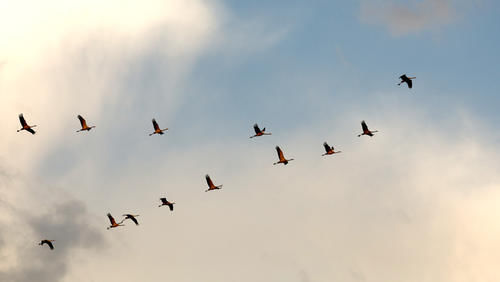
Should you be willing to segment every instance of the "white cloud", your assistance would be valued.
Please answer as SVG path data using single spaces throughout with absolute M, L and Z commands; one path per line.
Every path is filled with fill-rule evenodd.
M 423 31 L 442 27 L 455 21 L 457 17 L 457 13 L 452 0 L 429 0 L 405 2 L 389 0 L 378 0 L 376 1 L 361 1 L 361 20 L 367 23 L 380 25 L 385 27 L 394 35 L 399 36 L 411 33 L 417 33 Z

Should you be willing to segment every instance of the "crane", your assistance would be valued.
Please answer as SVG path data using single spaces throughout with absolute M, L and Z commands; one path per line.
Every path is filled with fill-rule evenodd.
M 403 83 L 407 83 L 407 84 L 410 89 L 412 88 L 412 79 L 416 79 L 416 77 L 409 77 L 405 75 L 407 74 L 404 74 L 400 76 L 401 82 L 397 84 L 400 85 Z
M 120 223 L 123 223 L 126 219 L 130 219 L 131 220 L 137 225 L 139 225 L 138 221 L 137 221 L 136 217 L 140 216 L 139 215 L 125 214 L 122 215 L 125 217 Z
M 257 123 L 252 127 L 254 127 L 255 135 L 249 137 L 252 138 L 257 137 L 265 135 L 272 135 L 272 133 L 267 133 L 265 132 L 266 128 L 265 127 L 261 129 L 259 127 Z
M 56 240 L 52 240 L 44 239 L 38 244 L 42 246 L 45 244 L 47 244 L 52 251 L 54 248 L 52 241 L 53 242 Z
M 204 192 L 206 192 L 214 190 L 221 189 L 222 185 L 215 186 L 209 175 L 207 174 L 205 177 L 209 188 Z
M 19 132 L 25 130 L 33 134 L 37 133 L 31 128 L 38 126 L 36 125 L 28 125 L 22 113 L 20 114 L 19 115 L 19 119 L 22 126 L 22 128 L 16 131 Z
M 107 213 L 107 216 L 111 224 L 108 228 L 107 226 L 108 231 L 110 228 L 115 228 L 121 226 L 125 226 L 121 223 L 123 222 L 117 223 L 116 223 L 115 219 L 113 217 L 110 213 Z
M 90 128 L 87 124 L 85 119 L 80 115 L 77 116 L 80 122 L 82 128 L 79 130 L 75 132 L 85 131 L 89 131 L 93 128 L 95 128 L 95 126 L 90 126 Z
M 171 211 L 173 211 L 174 206 L 172 206 L 176 203 L 174 202 L 170 202 L 164 197 L 162 198 L 160 198 L 161 204 L 160 203 L 159 207 L 166 206 L 164 205 L 168 206 Z
M 279 161 L 274 163 L 273 165 L 274 165 L 282 163 L 285 165 L 287 165 L 289 161 L 295 160 L 293 159 L 285 159 L 284 155 L 282 151 L 279 146 L 277 146 L 275 147 L 278 154 L 279 160 Z
M 151 136 L 155 134 L 159 134 L 161 135 L 165 134 L 162 132 L 168 130 L 168 128 L 162 129 L 161 130 L 158 124 L 154 118 L 152 120 L 153 126 L 155 131 L 152 133 L 148 135 Z
M 372 134 L 379 131 L 370 131 L 364 120 L 362 121 L 361 122 L 363 133 L 359 134 L 358 137 L 362 136 L 363 135 L 367 135 L 371 137 L 374 135 Z
M 322 156 L 330 155 L 338 153 L 340 153 L 343 151 L 334 151 L 334 147 L 333 146 L 329 146 L 327 142 L 324 142 L 323 145 L 325 149 L 326 153 L 325 152 Z

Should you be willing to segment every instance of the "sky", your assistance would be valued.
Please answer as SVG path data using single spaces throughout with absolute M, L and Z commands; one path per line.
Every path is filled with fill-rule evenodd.
M 181 281 L 414 282 L 496 282 L 500 276 L 497 270 L 500 257 L 500 170 L 498 97 L 500 4 L 492 0 L 230 1 L 217 0 L 83 1 L 0 1 L 0 154 L 0 281 Z M 125 226 L 107 231 L 109 211 L 119 220 L 124 213 L 139 214 L 139 227 L 126 220 Z M 293 161 L 286 165 L 274 166 L 278 144 Z M 273 135 L 250 139 L 254 122 L 267 129 Z M 18 132 L 20 112 L 38 133 Z M 415 76 L 413 89 L 397 85 L 400 74 Z M 359 137 L 361 120 L 378 133 L 373 137 Z M 97 128 L 79 133 L 78 113 Z M 322 158 L 325 140 L 343 153 Z M 150 137 L 152 117 L 168 132 Z M 206 193 L 205 174 L 223 189 Z M 176 203 L 173 213 L 158 204 L 161 196 Z M 55 251 L 36 245 L 43 239 L 54 239 Z

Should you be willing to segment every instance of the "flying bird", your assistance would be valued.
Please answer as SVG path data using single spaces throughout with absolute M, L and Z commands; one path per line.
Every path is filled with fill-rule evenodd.
M 295 160 L 293 159 L 285 159 L 284 155 L 282 151 L 279 146 L 276 146 L 276 150 L 278 154 L 279 159 L 280 160 L 272 165 L 275 165 L 280 163 L 284 163 L 282 164 L 287 165 L 289 161 Z
M 31 126 L 27 124 L 26 120 L 24 118 L 22 113 L 20 114 L 19 115 L 19 119 L 22 126 L 22 128 L 16 131 L 19 132 L 25 130 L 33 134 L 37 133 L 31 128 L 36 127 L 36 125 L 31 125 Z
M 40 240 L 42 241 L 38 244 L 42 246 L 45 244 L 47 244 L 52 251 L 54 248 L 53 244 L 51 243 L 55 241 L 56 240 L 51 240 L 43 239 L 45 240 Z
M 416 77 L 407 77 L 406 74 L 404 74 L 400 76 L 401 82 L 397 84 L 400 85 L 403 83 L 407 83 L 408 86 L 411 90 L 412 86 L 412 79 L 416 79 Z
M 85 131 L 89 131 L 93 128 L 95 128 L 95 126 L 87 126 L 86 120 L 80 115 L 77 116 L 81 124 L 81 129 L 75 132 Z
M 138 221 L 137 221 L 136 217 L 140 216 L 139 215 L 125 214 L 122 215 L 125 217 L 120 223 L 123 223 L 126 219 L 130 219 L 131 220 L 137 225 L 139 225 Z
M 321 156 L 336 154 L 336 153 L 340 153 L 343 151 L 334 151 L 334 147 L 332 145 L 331 147 L 326 143 L 328 142 L 324 142 L 323 145 L 325 149 L 326 153 L 325 153 Z
M 168 206 L 171 211 L 173 211 L 174 206 L 172 206 L 176 203 L 174 202 L 170 202 L 164 197 L 162 198 L 160 198 L 161 204 L 160 203 L 159 207 L 165 206 L 164 205 Z
M 121 223 L 123 222 L 117 223 L 116 223 L 115 219 L 113 217 L 109 212 L 107 215 L 107 216 L 110 221 L 111 224 L 108 228 L 107 226 L 108 231 L 110 228 L 115 228 L 121 226 L 125 226 Z
M 159 134 L 161 135 L 165 134 L 162 132 L 168 130 L 168 128 L 162 129 L 161 130 L 158 124 L 154 118 L 152 120 L 153 126 L 155 131 L 152 133 L 148 135 L 151 136 L 155 134 Z
M 204 192 L 206 192 L 214 190 L 221 189 L 221 187 L 224 185 L 215 186 L 211 179 L 209 175 L 207 174 L 205 177 L 209 188 Z
M 364 120 L 362 121 L 361 122 L 363 133 L 359 134 L 358 137 L 362 136 L 363 135 L 367 135 L 371 137 L 374 135 L 372 134 L 379 131 L 370 131 L 367 126 Z
M 259 127 L 257 123 L 252 127 L 254 127 L 255 135 L 249 137 L 252 138 L 265 135 L 272 135 L 272 133 L 265 133 L 266 128 L 265 127 L 261 129 Z

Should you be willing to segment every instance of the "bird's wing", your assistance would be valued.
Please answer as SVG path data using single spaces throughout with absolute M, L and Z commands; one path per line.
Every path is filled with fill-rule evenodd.
M 323 143 L 326 152 L 328 153 L 330 150 L 330 146 L 326 143 L 328 142 L 324 142 L 324 145 Z
M 279 146 L 276 146 L 276 148 L 278 155 L 279 159 L 282 160 L 284 159 L 284 156 L 282 151 Z
M 160 198 L 160 202 L 161 200 L 162 204 L 166 204 L 167 203 L 167 199 L 165 198 Z
M 412 88 L 412 80 L 410 79 L 408 79 L 407 83 L 409 88 Z
M 209 187 L 210 188 L 214 187 L 214 185 L 209 175 L 207 173 L 206 178 L 206 180 Z
M 82 128 L 86 128 L 87 127 L 86 122 L 86 120 L 80 115 L 78 115 L 78 118 L 80 121 Z
M 262 133 L 261 132 L 261 131 L 258 125 L 259 124 L 254 124 L 254 130 L 256 134 Z
M 173 207 L 174 209 L 173 204 L 169 204 L 169 208 L 172 212 L 173 211 Z
M 129 218 L 137 225 L 138 225 L 138 221 L 137 220 L 134 216 L 130 215 L 127 217 Z
M 33 134 L 37 133 L 31 128 L 29 128 L 25 130 L 27 130 L 27 131 Z
M 51 241 L 47 240 L 46 241 L 46 242 L 52 251 L 53 248 L 54 250 L 54 247 Z
M 159 126 L 155 119 L 152 119 L 152 122 L 155 130 L 160 130 Z
M 19 115 L 19 118 L 20 122 L 23 127 L 27 126 L 27 124 L 22 113 Z
M 361 123 L 363 131 L 364 132 L 368 131 L 368 128 L 364 120 L 361 122 Z
M 109 212 L 107 215 L 109 219 L 111 224 L 114 225 L 116 224 L 116 221 L 115 220 Z

